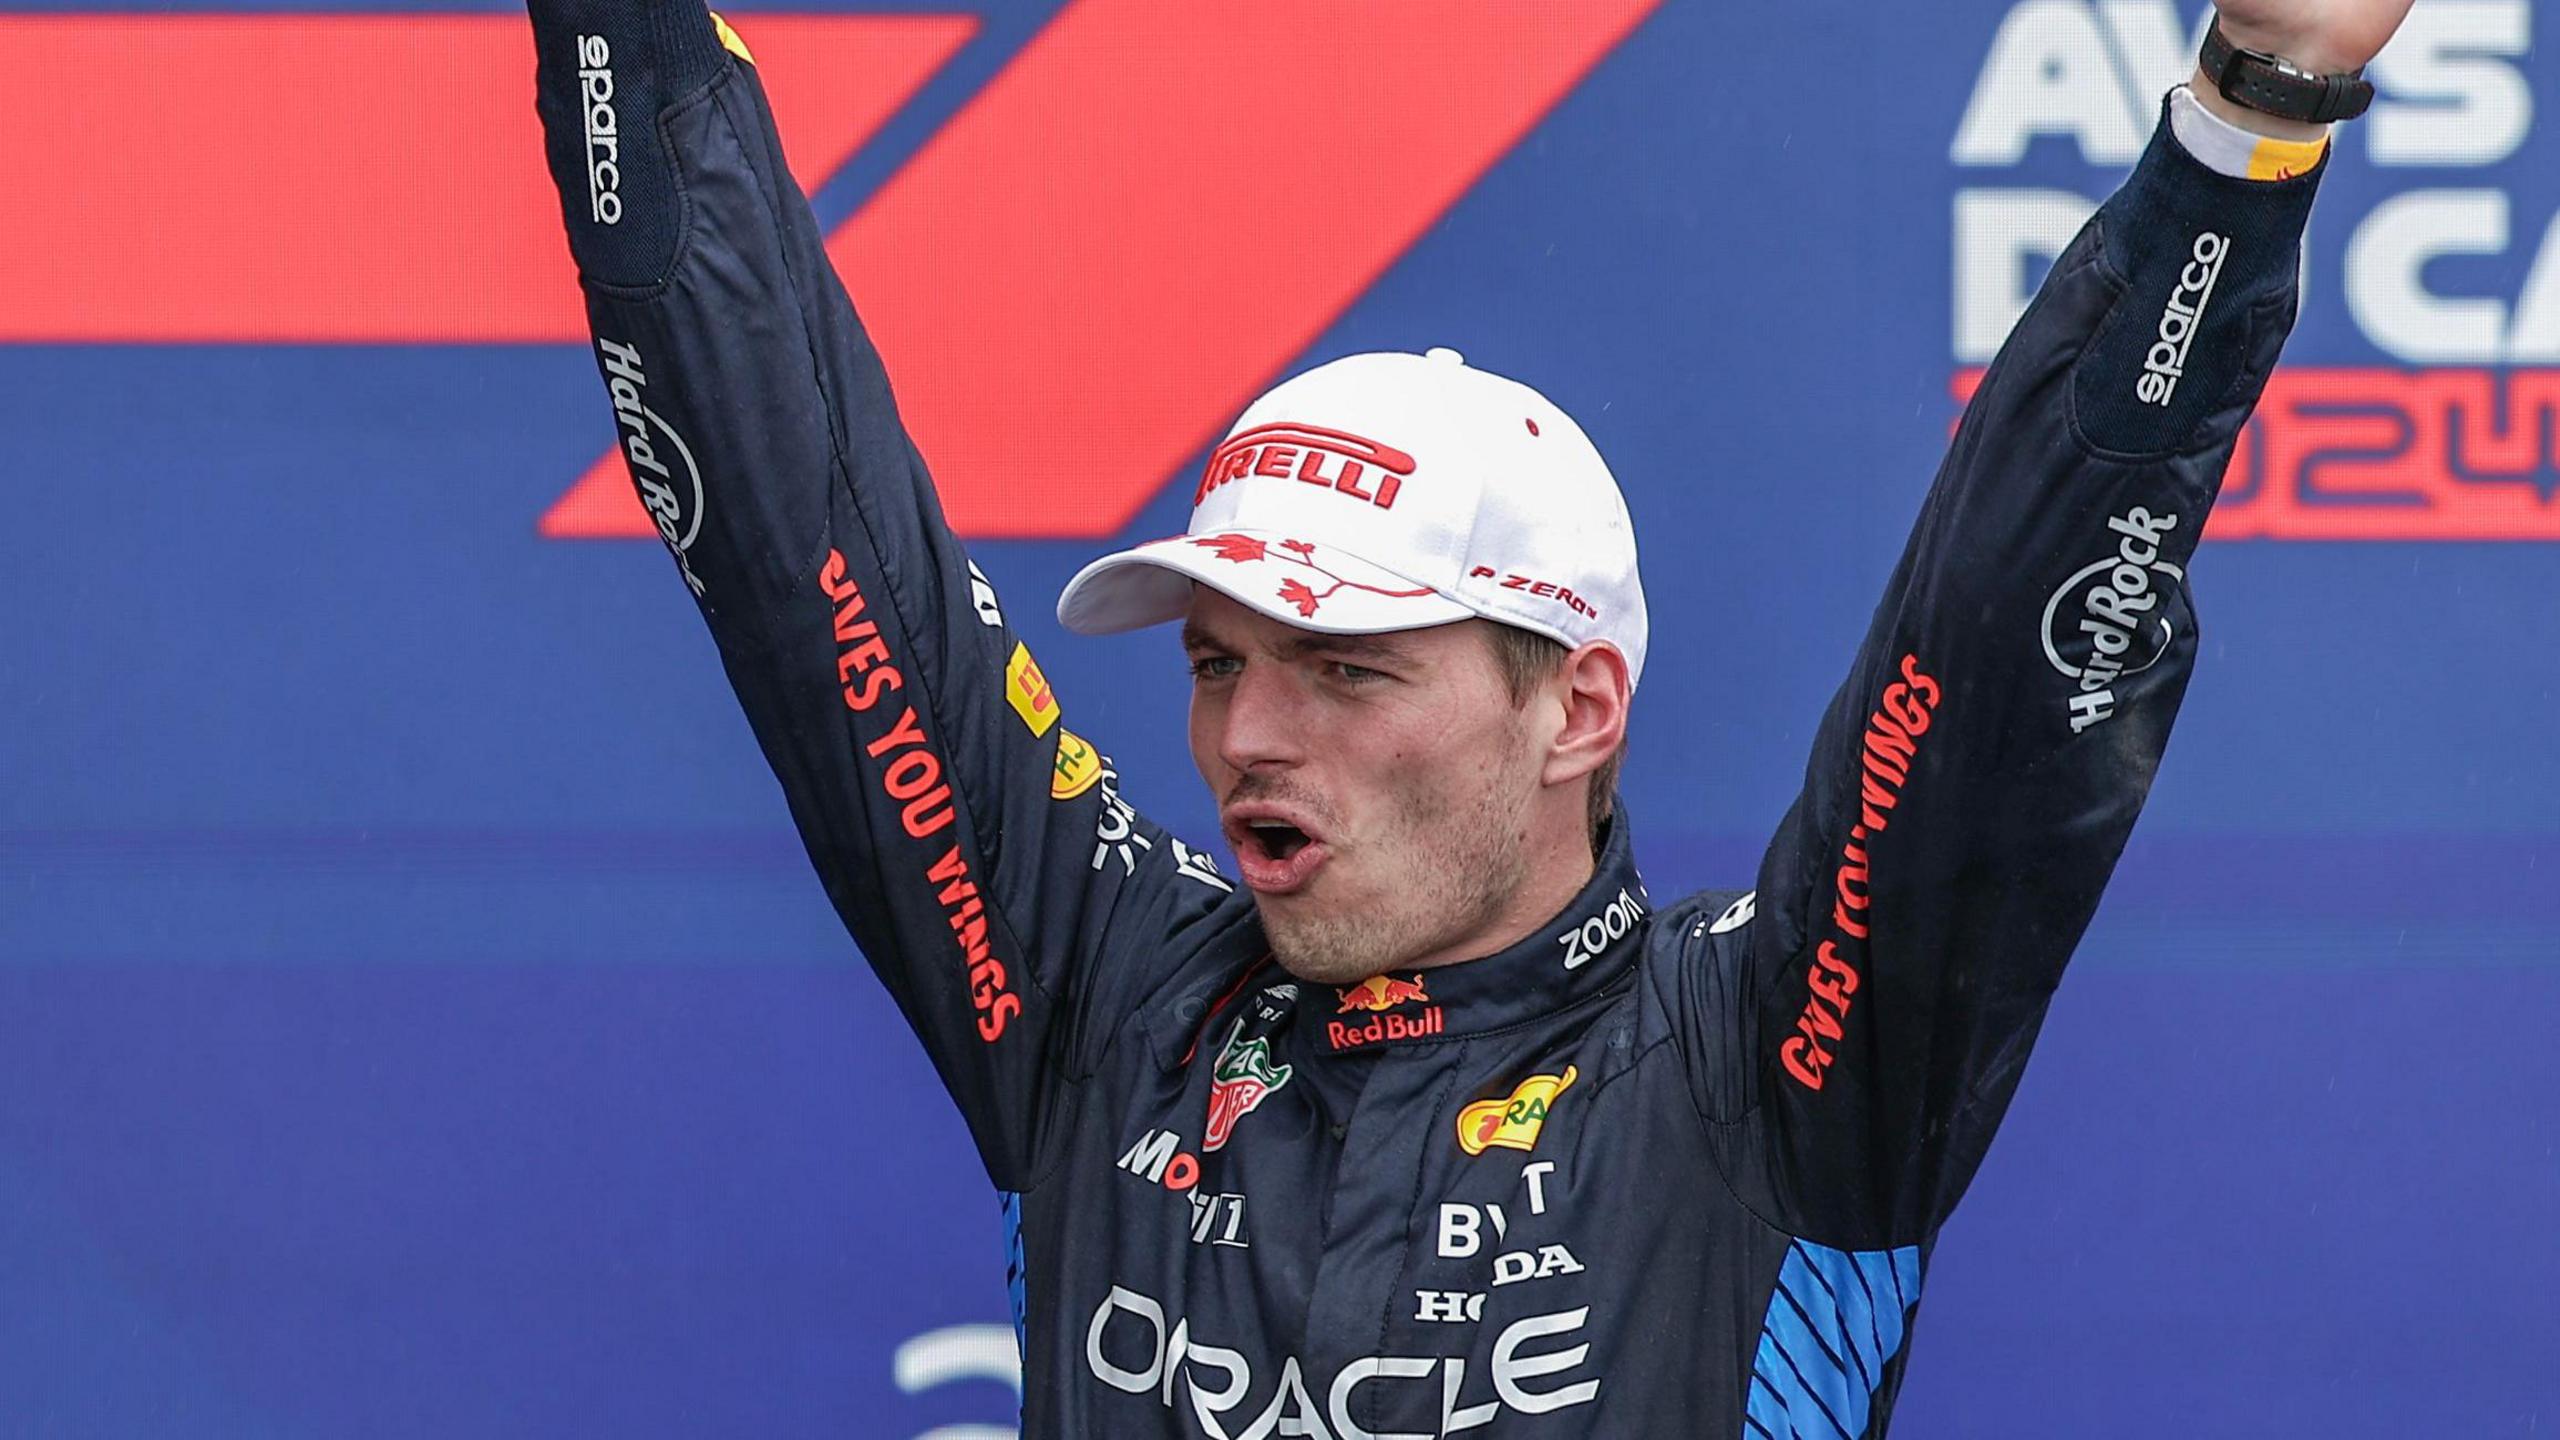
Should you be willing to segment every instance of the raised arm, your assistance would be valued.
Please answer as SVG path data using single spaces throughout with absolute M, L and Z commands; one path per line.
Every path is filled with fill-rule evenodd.
M 531 0 L 541 118 L 604 379 L 632 477 L 714 635 L 729 677 L 837 910 L 922 1039 L 965 1114 L 995 1180 L 1016 1189 L 1035 1163 L 1045 1086 L 1082 1073 L 1098 1040 L 1078 1027 L 1103 925 L 1172 927 L 1223 897 L 1214 869 L 1134 818 L 1109 789 L 1101 758 L 1062 724 L 1058 701 L 945 524 L 928 473 L 899 420 L 886 373 L 829 264 L 805 200 L 790 177 L 746 42 L 695 0 Z
M 1924 1245 L 1969 1184 L 2016 1086 L 2047 1005 L 2143 805 L 2197 652 L 2187 568 L 2236 440 L 2291 329 L 2302 231 L 2326 155 L 2316 130 L 2267 140 L 2232 127 L 2237 108 L 2180 90 L 2136 169 L 2059 259 L 1973 397 L 1847 680 L 1820 724 L 1802 792 L 1763 860 L 1752 921 L 1697 940 L 1688 1018 L 1701 1099 L 1745 1200 L 1800 1235 L 1849 1250 Z M 2352 69 L 2386 38 L 2408 0 L 2334 7 L 2349 23 L 2242 40 Z

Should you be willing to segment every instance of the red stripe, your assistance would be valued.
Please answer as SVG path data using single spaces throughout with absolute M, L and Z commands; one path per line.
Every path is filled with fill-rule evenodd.
M 0 97 L 0 188 L 12 212 L 0 230 L 0 342 L 546 342 L 583 340 L 584 318 L 532 107 L 532 41 L 522 16 L 118 16 L 0 16 L 0 50 L 22 62 Z M 803 182 L 832 173 L 976 28 L 962 17 L 758 17 L 749 44 L 780 71 L 768 84 Z
M 906 417 L 933 468 L 951 522 L 970 536 L 1098 537 L 1113 534 L 1263 385 L 1309 345 L 1661 0 L 1076 0 L 837 235 L 829 247 L 893 371 Z M 545 534 L 652 536 L 618 465 L 598 464 L 543 520 Z M 764 18 L 740 19 L 771 84 L 788 66 L 764 53 Z
M 1228 416 L 1314 339 L 1661 0 L 1272 0 L 1245 6 L 1178 0 L 1075 0 L 830 243 L 862 301 L 957 528 L 978 535 L 1098 536 L 1115 533 Z M 0 342 L 573 342 L 584 330 L 530 104 L 529 39 L 516 16 L 19 16 L 0 16 L 0 45 L 32 62 L 0 100 L 0 188 L 15 208 L 0 234 Z M 975 28 L 954 17 L 791 17 L 741 17 L 804 184 L 833 172 Z M 548 535 L 651 535 L 623 477 L 599 464 L 542 521 Z
M 2237 444 L 2204 538 L 2213 540 L 2441 542 L 2445 541 L 2560 541 L 2560 368 L 2455 366 L 2419 368 L 2285 366 L 2274 372 Z M 1951 378 L 1958 403 L 1969 400 L 1985 371 L 1966 367 Z

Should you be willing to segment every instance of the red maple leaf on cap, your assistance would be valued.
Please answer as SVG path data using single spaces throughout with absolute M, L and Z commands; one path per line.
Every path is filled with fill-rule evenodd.
M 1193 544 L 1210 548 L 1222 559 L 1233 562 L 1259 561 L 1267 557 L 1265 542 L 1257 538 L 1239 534 L 1227 533 L 1218 535 L 1193 539 Z
M 1278 591 L 1280 598 L 1296 607 L 1302 617 L 1311 617 L 1317 610 L 1320 597 L 1301 581 L 1291 578 L 1283 581 Z
M 1282 548 L 1296 553 L 1301 556 L 1311 558 L 1316 547 L 1311 543 L 1293 539 L 1284 539 L 1280 544 Z

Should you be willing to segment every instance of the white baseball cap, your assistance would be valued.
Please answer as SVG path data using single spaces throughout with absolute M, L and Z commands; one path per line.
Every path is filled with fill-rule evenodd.
M 1357 635 L 1420 628 L 1478 616 L 1527 629 L 1571 646 L 1604 639 L 1625 655 L 1632 683 L 1644 663 L 1648 629 L 1630 515 L 1611 472 L 1580 426 L 1536 390 L 1467 364 L 1457 351 L 1438 347 L 1422 355 L 1385 351 L 1343 357 L 1286 380 L 1252 403 L 1214 452 L 1198 482 L 1188 531 L 1097 559 L 1069 581 L 1058 600 L 1058 619 L 1072 632 L 1105 635 L 1176 619 L 1187 613 L 1195 581 L 1295 628 Z

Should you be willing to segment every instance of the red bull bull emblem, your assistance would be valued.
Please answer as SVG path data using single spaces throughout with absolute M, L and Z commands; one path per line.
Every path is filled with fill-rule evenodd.
M 1249 1040 L 1242 1038 L 1244 1022 L 1238 1019 L 1214 1061 L 1203 1148 L 1211 1152 L 1223 1147 L 1237 1122 L 1290 1080 L 1294 1067 L 1274 1063 L 1269 1038 L 1258 1036 Z
M 1339 1051 L 1385 1041 L 1406 1040 L 1441 1034 L 1446 1021 L 1441 1006 L 1430 1005 L 1422 973 L 1416 973 L 1410 981 L 1380 974 L 1338 991 L 1340 999 L 1337 1013 L 1368 1013 L 1366 1022 L 1328 1021 L 1327 1036 L 1332 1048 Z M 1419 1013 L 1390 1013 L 1411 1002 L 1428 1006 Z

